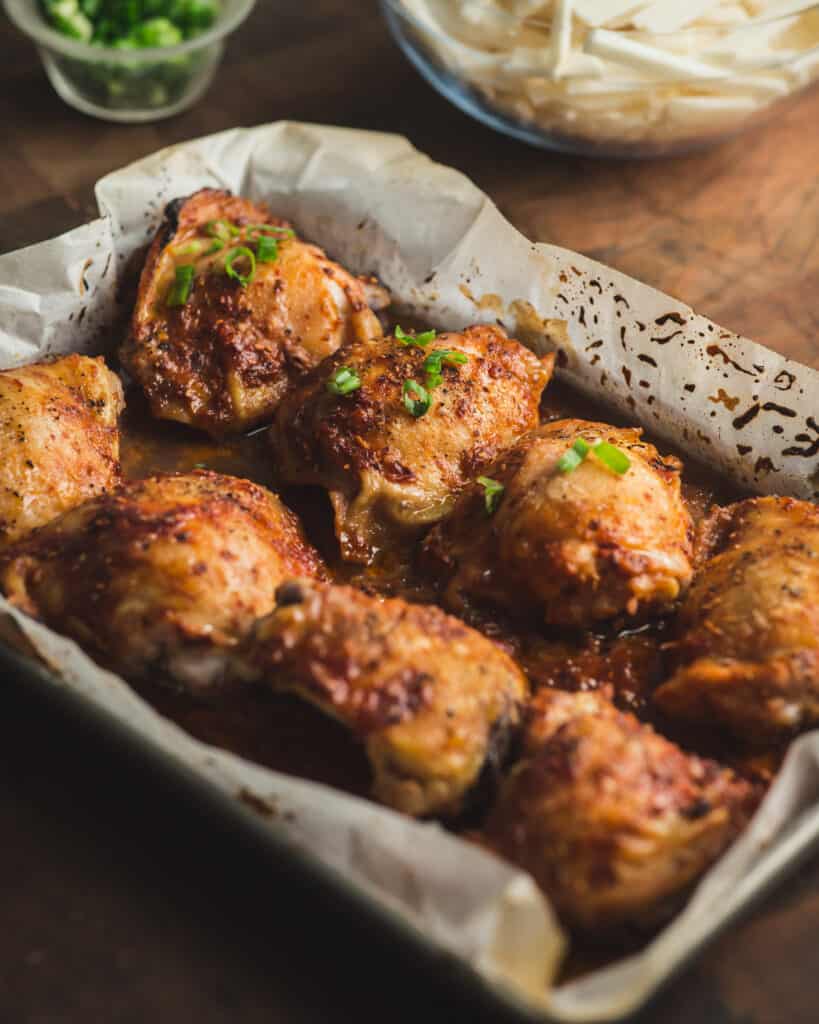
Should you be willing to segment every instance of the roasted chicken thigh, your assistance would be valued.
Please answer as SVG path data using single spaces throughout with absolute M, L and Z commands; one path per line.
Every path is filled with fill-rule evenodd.
M 145 391 L 155 416 L 197 426 L 216 436 L 241 431 L 268 419 L 292 382 L 351 338 L 368 339 L 382 334 L 380 324 L 367 301 L 380 305 L 388 301 L 385 292 L 350 274 L 316 247 L 297 238 L 286 222 L 272 217 L 264 205 L 206 188 L 188 198 L 171 203 L 146 259 L 129 335 L 120 351 L 121 361 Z
M 159 676 L 199 693 L 221 683 L 228 653 L 259 617 L 273 609 L 276 586 L 289 576 L 322 574 L 321 560 L 305 539 L 296 518 L 274 495 L 251 482 L 204 471 L 158 476 L 126 484 L 63 515 L 0 555 L 0 588 L 10 600 L 51 627 L 71 637 L 112 668 L 129 677 Z
M 278 409 L 271 433 L 277 468 L 287 482 L 324 486 L 330 493 L 343 558 L 368 564 L 381 549 L 418 536 L 419 531 L 448 514 L 460 490 L 505 448 L 538 423 L 539 398 L 551 375 L 554 356 L 539 358 L 495 327 L 475 326 L 461 333 L 408 335 L 398 330 L 396 336 L 349 342 L 284 399 Z
M 280 586 L 276 611 L 260 622 L 246 647 L 249 672 L 280 691 L 295 692 L 344 724 L 361 740 L 373 770 L 373 795 L 381 802 L 411 815 L 457 815 L 467 807 L 479 782 L 491 781 L 527 691 L 525 678 L 512 660 L 494 643 L 437 608 L 370 596 L 356 589 L 296 579 Z
M 573 694 L 541 689 L 530 706 L 523 758 L 506 779 L 486 826 L 485 837 L 491 847 L 532 874 L 569 928 L 598 935 L 628 927 L 652 926 L 668 915 L 691 884 L 720 854 L 746 823 L 755 803 L 754 789 L 727 769 L 684 752 L 629 713 L 620 712 L 600 693 Z
M 450 517 L 435 528 L 425 542 L 424 560 L 447 583 L 444 599 L 450 608 L 460 610 L 468 597 L 489 601 L 517 612 L 535 610 L 549 624 L 584 626 L 619 615 L 661 611 L 670 607 L 687 586 L 692 574 L 692 525 L 680 493 L 680 461 L 661 457 L 652 445 L 641 440 L 641 431 L 580 420 L 559 420 L 532 431 L 485 470 L 485 479 L 469 486 Z M 580 438 L 590 446 L 601 440 L 627 456 L 628 469 L 620 476 L 591 455 L 571 471 L 561 471 L 560 461 Z
M 107 368 L 102 358 L 70 355 L 52 362 L 42 362 L 0 372 L 0 549 L 76 505 L 117 485 L 120 475 L 118 417 L 124 406 L 122 387 L 118 377 Z
M 749 499 L 712 513 L 701 526 L 700 553 L 705 560 L 682 607 L 679 619 L 679 639 L 676 645 L 677 670 L 655 694 L 657 705 L 669 716 L 728 729 L 746 743 L 765 743 L 819 723 L 819 508 L 808 502 L 778 497 Z

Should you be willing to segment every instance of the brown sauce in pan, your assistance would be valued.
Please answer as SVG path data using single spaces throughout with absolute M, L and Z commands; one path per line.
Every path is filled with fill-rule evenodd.
M 325 558 L 335 578 L 375 592 L 401 596 L 413 601 L 435 601 L 435 589 L 413 569 L 411 553 L 399 553 L 365 569 L 340 562 L 333 532 L 331 509 L 324 491 L 311 488 L 290 488 L 278 482 L 264 429 L 219 443 L 183 425 L 153 420 L 139 391 L 131 388 L 122 425 L 122 458 L 125 475 L 132 477 L 204 467 L 253 480 L 276 491 L 300 516 L 310 537 Z M 469 623 L 494 639 L 522 663 L 534 687 L 551 686 L 575 691 L 610 686 L 619 704 L 645 716 L 648 694 L 664 678 L 664 645 L 669 635 L 669 623 L 661 621 L 626 629 L 616 623 L 605 633 L 546 629 L 538 623 L 526 624 L 473 608 L 466 616 Z M 358 793 L 367 790 L 359 772 L 346 773 L 354 748 L 340 727 L 327 728 L 321 715 L 288 699 L 254 694 L 251 708 L 242 709 L 242 697 L 204 707 L 158 689 L 149 696 L 162 710 L 198 736 L 281 770 L 347 787 Z M 731 501 L 741 496 L 705 469 L 685 459 L 684 494 L 696 520 L 714 503 Z M 564 385 L 553 381 L 545 393 L 541 411 L 543 421 L 570 416 L 618 422 L 607 408 L 574 393 Z M 300 745 L 266 738 L 278 735 L 287 736 L 301 729 L 309 736 L 310 760 L 305 762 Z M 688 737 L 695 749 L 712 745 L 703 737 Z
M 299 700 L 258 690 L 242 691 L 202 702 L 145 682 L 137 688 L 159 711 L 201 740 L 233 752 L 272 769 L 365 796 L 370 780 L 365 756 L 341 726 Z M 377 592 L 398 595 L 414 601 L 435 601 L 435 589 L 413 569 L 411 554 L 397 554 L 367 569 L 339 562 L 329 502 L 322 490 L 286 488 L 277 480 L 264 429 L 229 441 L 215 442 L 200 433 L 175 423 L 152 421 L 141 393 L 131 388 L 122 425 L 122 462 L 128 478 L 201 467 L 254 480 L 276 491 L 300 516 L 310 537 L 325 558 L 335 578 Z M 614 623 L 607 631 L 589 632 L 547 629 L 535 622 L 527 624 L 475 609 L 466 614 L 467 621 L 503 646 L 522 664 L 534 687 L 551 686 L 574 691 L 608 687 L 618 704 L 650 720 L 648 696 L 664 677 L 671 622 L 659 620 L 638 626 Z M 751 760 L 703 731 L 682 733 L 662 723 L 662 731 L 691 750 L 722 761 L 767 782 L 780 762 L 776 754 Z M 685 457 L 683 492 L 696 521 L 714 504 L 730 502 L 744 496 L 708 470 Z M 544 395 L 541 411 L 543 421 L 571 416 L 614 423 L 627 423 L 600 403 L 594 402 L 553 381 Z M 563 978 L 576 977 L 632 950 L 631 946 L 600 951 L 574 943 Z M 684 456 L 660 441 L 660 450 Z

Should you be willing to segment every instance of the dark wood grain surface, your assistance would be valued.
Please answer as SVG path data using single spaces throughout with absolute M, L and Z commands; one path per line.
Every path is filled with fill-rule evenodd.
M 224 66 L 205 100 L 187 114 L 155 125 L 128 127 L 96 122 L 65 107 L 47 84 L 33 48 L 5 22 L 0 23 L 0 114 L 4 143 L 0 153 L 0 252 L 47 238 L 94 216 L 93 182 L 104 173 L 167 144 L 224 128 L 287 118 L 404 132 L 421 150 L 468 173 L 530 238 L 573 247 L 658 286 L 722 323 L 803 361 L 819 364 L 819 91 L 803 97 L 761 130 L 704 154 L 647 163 L 599 162 L 532 151 L 469 121 L 423 84 L 392 45 L 370 0 L 260 0 L 256 12 L 229 44 Z M 447 987 L 422 978 L 341 918 L 336 907 L 300 891 L 252 855 L 91 728 L 84 728 L 6 679 L 4 712 L 0 719 L 0 893 L 0 1023 L 31 1024 L 330 1022 L 477 1021 L 481 1012 Z M 815 1024 L 819 1017 L 819 860 L 814 860 L 715 944 L 642 1016 L 640 1024 Z

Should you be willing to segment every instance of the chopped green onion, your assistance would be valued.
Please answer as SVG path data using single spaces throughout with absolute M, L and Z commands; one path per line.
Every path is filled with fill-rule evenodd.
M 187 38 L 210 27 L 213 23 L 216 17 L 218 5 L 212 0 L 177 0 L 173 6 L 174 10 L 178 11 L 176 19 L 184 30 Z
M 260 263 L 275 262 L 279 254 L 278 243 L 276 239 L 264 234 L 259 236 L 257 247 L 257 258 Z
M 175 250 L 176 254 L 184 256 L 189 255 L 197 255 L 201 253 L 203 248 L 206 244 L 205 240 L 196 239 L 180 247 Z
M 431 403 L 431 398 L 428 391 L 413 379 L 406 379 L 403 385 L 403 402 L 405 407 L 414 418 L 419 418 L 426 414 L 430 407 Z
M 248 234 L 260 233 L 283 238 L 295 237 L 295 231 L 290 228 L 286 228 L 271 224 L 253 224 L 245 226 L 244 230 Z
M 477 483 L 483 487 L 485 504 L 487 515 L 492 516 L 497 509 L 505 490 L 505 486 L 499 482 L 489 477 L 481 476 L 477 478 Z
M 94 29 L 91 22 L 84 12 L 79 9 L 76 0 L 60 0 L 47 5 L 47 13 L 55 28 L 66 36 L 86 42 L 92 39 Z
M 186 304 L 191 292 L 195 274 L 195 267 L 191 264 L 185 264 L 175 267 L 175 279 L 166 296 L 166 304 L 170 307 L 180 307 Z
M 603 441 L 599 441 L 593 445 L 593 453 L 596 459 L 601 462 L 609 469 L 618 475 L 624 475 L 629 469 L 631 465 L 629 457 L 619 449 L 610 443 Z
M 404 332 L 400 326 L 396 326 L 394 336 L 403 347 L 414 347 L 424 348 L 436 338 L 437 334 L 436 330 L 430 330 L 419 334 L 411 335 Z
M 226 244 L 223 240 L 219 239 L 214 239 L 210 246 L 206 251 L 205 255 L 211 255 L 220 251 L 224 249 Z
M 567 452 L 562 456 L 558 462 L 557 467 L 560 472 L 568 474 L 572 472 L 579 467 L 589 454 L 590 448 L 589 444 L 582 438 L 578 438 Z
M 244 287 L 251 283 L 256 273 L 256 257 L 252 250 L 244 246 L 237 246 L 230 250 L 225 261 L 225 271 L 228 276 L 238 281 Z M 233 265 L 236 260 L 241 258 L 246 258 L 250 264 L 248 272 L 244 274 L 235 269 Z
M 166 17 L 155 17 L 147 19 L 134 27 L 126 38 L 130 42 L 137 48 L 167 47 L 177 45 L 184 40 L 183 32 Z
M 355 391 L 361 387 L 361 380 L 357 373 L 351 368 L 346 366 L 341 366 L 333 373 L 327 382 L 326 388 L 331 394 L 343 396 Z
M 631 465 L 630 460 L 626 454 L 610 443 L 600 440 L 589 443 L 582 438 L 578 438 L 567 452 L 562 456 L 557 465 L 560 472 L 569 473 L 574 471 L 591 454 L 607 468 L 618 475 L 626 474 Z
M 68 36 L 98 45 L 124 50 L 173 46 L 202 32 L 214 24 L 219 8 L 218 0 L 40 0 L 40 5 L 47 20 L 59 31 Z M 145 75 L 140 67 L 139 74 Z
M 468 356 L 464 353 L 454 350 L 440 349 L 429 354 L 424 361 L 423 368 L 426 374 L 426 385 L 430 390 L 437 387 L 443 382 L 442 367 L 444 363 L 451 365 L 462 365 L 468 363 Z
M 205 231 L 207 235 L 221 240 L 225 242 L 229 241 L 231 237 L 239 236 L 241 233 L 240 229 L 230 221 L 223 219 L 208 221 L 205 226 Z
M 559 459 L 557 468 L 562 473 L 567 474 L 572 472 L 579 467 L 584 460 L 586 456 L 580 456 L 574 449 L 570 449 Z

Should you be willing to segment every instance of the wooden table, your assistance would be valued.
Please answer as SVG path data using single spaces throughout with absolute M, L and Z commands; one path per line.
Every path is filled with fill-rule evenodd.
M 504 140 L 459 114 L 421 82 L 389 40 L 371 1 L 317 0 L 300 4 L 264 0 L 230 45 L 224 66 L 206 99 L 182 117 L 149 126 L 115 126 L 88 119 L 65 107 L 48 86 L 33 49 L 6 24 L 0 25 L 0 115 L 5 143 L 0 158 L 0 252 L 44 239 L 94 216 L 92 183 L 104 173 L 166 144 L 237 125 L 291 118 L 402 132 L 428 154 L 467 172 L 527 235 L 583 251 L 678 296 L 718 321 L 802 360 L 819 364 L 819 131 L 819 91 L 807 96 L 758 132 L 705 154 L 648 163 L 597 162 L 538 152 Z M 0 727 L 0 872 L 4 921 L 0 927 L 0 1019 L 18 1024 L 106 1024 L 260 1022 L 478 1020 L 452 994 L 420 981 L 334 917 L 332 907 L 311 906 L 243 852 L 93 731 L 78 729 L 34 697 L 8 685 Z M 819 860 L 711 948 L 642 1018 L 644 1024 L 815 1024 L 819 1016 Z M 91 776 L 102 757 L 110 767 L 102 784 Z

